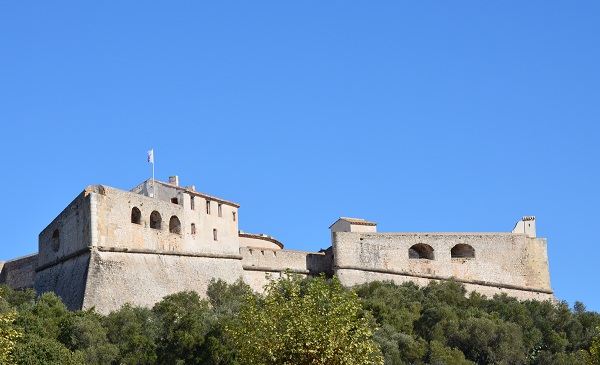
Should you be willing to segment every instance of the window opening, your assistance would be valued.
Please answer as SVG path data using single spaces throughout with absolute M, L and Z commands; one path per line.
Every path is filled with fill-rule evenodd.
M 417 244 L 412 246 L 411 246 L 408 251 L 409 255 L 409 259 L 424 259 L 433 260 L 434 258 L 434 251 L 432 247 L 426 244 Z
M 218 204 L 218 216 L 221 217 L 222 217 L 222 204 Z
M 210 202 L 208 199 L 206 202 L 206 212 L 207 214 L 211 214 L 211 209 Z
M 194 235 L 196 234 L 196 227 L 195 223 L 191 223 L 191 234 Z
M 236 221 L 236 212 L 233 212 L 233 221 Z
M 157 229 L 161 229 L 162 220 L 160 215 L 161 214 L 156 211 L 153 211 L 150 216 L 150 228 Z
M 194 196 L 191 196 L 190 201 L 190 206 L 191 210 L 195 210 L 195 203 Z
M 181 234 L 181 225 L 180 221 L 177 216 L 173 216 L 170 218 L 169 225 L 169 232 L 172 233 Z
M 171 203 L 176 204 L 178 204 L 178 198 L 171 198 Z
M 131 223 L 137 224 L 141 224 L 141 212 L 137 207 L 133 207 L 132 209 L 131 216 Z
M 213 238 L 216 242 L 218 240 L 217 233 L 217 229 L 213 229 Z
M 52 236 L 52 248 L 54 252 L 58 251 L 58 250 L 60 246 L 60 237 L 58 229 L 55 229 Z
M 475 251 L 473 247 L 469 245 L 465 244 L 456 244 L 451 250 L 451 258 L 475 258 Z

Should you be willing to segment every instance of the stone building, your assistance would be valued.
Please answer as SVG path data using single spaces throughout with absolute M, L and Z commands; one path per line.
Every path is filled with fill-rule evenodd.
M 238 204 L 198 192 L 193 186 L 181 187 L 175 175 L 167 183 L 149 179 L 128 192 L 101 185 L 89 186 L 66 207 L 39 235 L 39 253 L 1 263 L 0 281 L 17 288 L 33 287 L 38 292 L 55 291 L 71 310 L 95 307 L 99 312 L 106 313 L 128 302 L 135 305 L 150 306 L 166 295 L 185 290 L 195 290 L 203 294 L 212 279 L 221 279 L 232 282 L 241 277 L 255 290 L 260 290 L 267 281 L 266 274 L 277 277 L 287 270 L 301 275 L 312 276 L 321 273 L 338 276 L 342 283 L 349 286 L 375 280 L 412 281 L 423 285 L 432 280 L 456 280 L 465 284 L 466 288 L 488 295 L 503 293 L 522 299 L 553 299 L 549 276 L 546 239 L 536 237 L 535 217 L 524 217 L 509 233 L 376 233 L 376 223 L 354 218 L 341 218 L 331 226 L 332 246 L 319 252 L 285 251 L 283 244 L 270 236 L 240 232 L 238 228 Z

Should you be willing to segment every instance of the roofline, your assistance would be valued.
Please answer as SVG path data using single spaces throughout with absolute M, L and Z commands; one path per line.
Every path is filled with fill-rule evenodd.
M 363 219 L 346 217 L 338 217 L 340 218 L 329 227 L 330 228 L 334 225 L 339 221 L 342 220 L 347 222 L 351 224 L 369 226 L 377 226 L 376 222 L 367 221 Z
M 282 250 L 285 246 L 279 241 L 270 236 L 265 236 L 258 234 L 254 234 L 242 232 L 238 232 L 239 237 L 258 239 L 259 239 L 271 242 L 275 244 L 281 248 Z
M 219 198 L 206 194 L 190 189 L 176 185 L 171 184 L 157 180 L 154 180 L 154 182 L 173 188 L 184 191 L 191 195 L 202 197 L 208 200 L 214 201 L 232 206 L 236 208 L 240 208 L 240 205 L 234 202 L 229 201 Z M 149 179 L 145 181 L 152 180 Z

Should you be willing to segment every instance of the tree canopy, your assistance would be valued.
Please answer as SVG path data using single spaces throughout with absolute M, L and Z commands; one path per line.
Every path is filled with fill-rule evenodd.
M 411 283 L 373 282 L 350 289 L 342 286 L 337 279 L 321 277 L 309 279 L 287 276 L 268 283 L 263 294 L 253 292 L 240 280 L 234 283 L 213 280 L 204 296 L 194 292 L 184 292 L 166 296 L 151 309 L 127 305 L 105 316 L 92 310 L 69 312 L 56 294 L 45 293 L 38 296 L 31 290 L 15 291 L 0 285 L 0 364 L 65 364 L 148 365 L 199 364 L 222 365 L 260 364 L 410 364 L 455 365 L 484 364 L 569 365 L 573 364 L 600 365 L 600 314 L 587 310 L 579 301 L 571 308 L 564 302 L 520 301 L 505 295 L 488 298 L 476 293 L 468 294 L 461 284 L 454 282 L 433 282 L 423 288 Z

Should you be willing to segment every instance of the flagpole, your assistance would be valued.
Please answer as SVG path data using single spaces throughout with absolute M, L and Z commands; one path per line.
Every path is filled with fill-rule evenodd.
M 155 170 L 154 161 L 154 150 L 152 146 L 151 150 L 148 151 L 148 163 L 149 161 L 152 165 L 152 188 L 153 190 L 152 197 L 155 198 L 155 179 L 154 168 Z M 148 193 L 149 195 L 149 190 Z
M 156 198 L 155 189 L 155 183 L 154 172 L 155 168 L 154 161 L 154 155 L 153 146 L 152 148 L 152 178 L 153 194 L 153 198 Z

